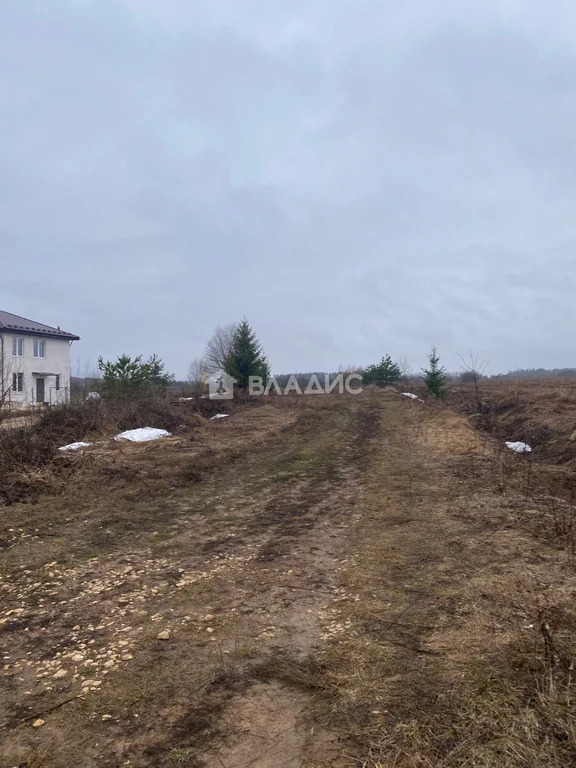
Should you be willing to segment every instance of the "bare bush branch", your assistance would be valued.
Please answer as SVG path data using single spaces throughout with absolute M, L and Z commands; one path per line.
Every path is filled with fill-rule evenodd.
M 474 387 L 478 409 L 481 414 L 484 409 L 484 404 L 480 384 L 480 380 L 484 377 L 484 373 L 489 362 L 479 362 L 470 350 L 466 360 L 462 355 L 458 355 L 460 362 L 460 367 L 463 372 L 459 378 L 464 383 L 472 383 Z

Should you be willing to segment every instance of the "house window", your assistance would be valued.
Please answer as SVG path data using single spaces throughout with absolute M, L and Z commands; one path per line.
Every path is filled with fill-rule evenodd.
M 13 356 L 19 357 L 23 357 L 23 339 L 19 338 L 13 337 L 12 342 L 12 352 Z
M 46 356 L 45 351 L 46 353 L 46 341 L 34 339 L 34 358 L 45 358 Z
M 60 390 L 60 375 L 56 375 L 55 380 L 55 388 L 57 391 Z
M 15 392 L 24 392 L 24 373 L 14 373 L 12 381 L 12 390 Z

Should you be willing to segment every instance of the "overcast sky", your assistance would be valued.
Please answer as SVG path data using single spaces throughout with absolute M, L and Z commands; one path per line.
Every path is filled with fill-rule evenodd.
M 182 377 L 215 326 L 247 316 L 263 342 L 275 372 L 333 369 L 344 363 L 368 364 L 387 352 L 419 369 L 434 342 L 448 368 L 457 368 L 457 355 L 471 350 L 495 372 L 517 367 L 576 366 L 576 6 L 570 2 L 529 0 L 118 0 L 2 0 L 0 10 L 0 308 L 79 334 L 72 357 L 87 361 L 129 353 L 159 354 Z

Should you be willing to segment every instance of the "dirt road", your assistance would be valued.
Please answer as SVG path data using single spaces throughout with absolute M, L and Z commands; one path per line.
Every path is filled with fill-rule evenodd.
M 542 766 L 575 764 L 576 754 L 569 690 L 563 671 L 562 641 L 569 630 L 566 608 L 576 593 L 576 582 L 569 558 L 517 524 L 516 510 L 525 503 L 517 483 L 504 484 L 499 449 L 447 409 L 405 400 L 395 394 L 370 391 L 357 396 L 323 398 L 274 412 L 274 428 L 238 431 L 233 451 L 223 451 L 197 471 L 198 453 L 161 498 L 143 482 L 103 485 L 97 497 L 84 495 L 72 509 L 69 496 L 2 510 L 4 554 L 1 588 L 0 640 L 4 667 L 0 703 L 1 765 L 55 768 L 74 766 L 222 766 L 226 768 L 324 768 L 328 766 Z M 547 624 L 559 663 L 547 664 L 541 627 Z M 153 447 L 147 456 L 160 468 L 168 455 Z M 212 424 L 214 442 L 234 425 Z M 245 416 L 266 425 L 266 410 Z

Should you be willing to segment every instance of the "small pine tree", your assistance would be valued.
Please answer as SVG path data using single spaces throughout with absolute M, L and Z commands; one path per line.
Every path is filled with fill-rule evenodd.
M 441 366 L 435 345 L 428 356 L 429 366 L 427 369 L 422 369 L 424 374 L 424 380 L 426 387 L 428 396 L 433 396 L 439 399 L 444 399 L 446 395 L 446 382 L 445 369 Z
M 174 375 L 167 373 L 164 362 L 154 353 L 145 364 L 145 375 L 148 388 L 163 391 L 167 390 L 174 379 Z
M 379 386 L 387 386 L 395 384 L 401 376 L 401 371 L 398 365 L 394 363 L 389 355 L 385 355 L 378 364 L 369 366 L 363 373 L 363 380 L 365 384 L 373 383 Z
M 98 360 L 98 366 L 103 375 L 99 387 L 101 393 L 108 398 L 125 398 L 166 391 L 174 379 L 173 375 L 167 373 L 161 360 L 155 355 L 149 358 L 147 362 L 143 362 L 141 355 L 133 358 L 123 353 L 115 362 L 105 361 L 100 356 Z
M 261 344 L 245 318 L 237 327 L 232 341 L 231 350 L 226 367 L 226 372 L 235 379 L 239 388 L 245 390 L 248 386 L 250 376 L 258 376 L 265 380 L 269 377 L 270 373 L 269 365 Z

